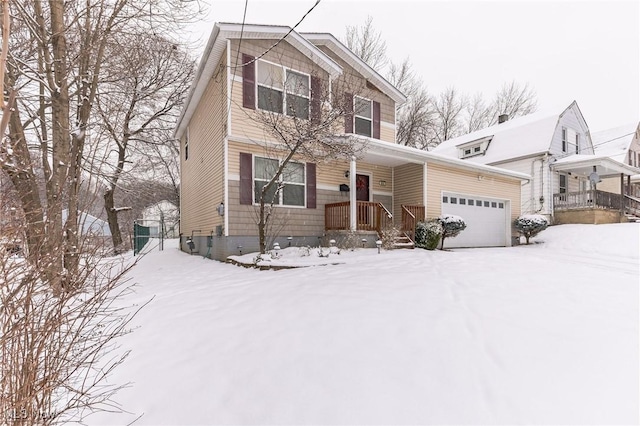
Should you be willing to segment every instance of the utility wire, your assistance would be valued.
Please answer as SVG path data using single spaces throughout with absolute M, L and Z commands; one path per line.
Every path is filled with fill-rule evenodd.
M 289 31 L 275 43 L 265 51 L 251 60 L 245 63 L 238 65 L 228 67 L 234 69 L 243 67 L 251 64 L 255 62 L 264 56 L 272 50 L 277 46 L 291 34 L 303 21 L 320 2 L 322 0 L 316 0 L 315 4 L 311 7 L 293 27 L 291 27 Z
M 240 53 L 242 40 L 243 40 L 244 26 L 245 26 L 246 16 L 248 4 L 248 0 L 245 0 L 245 4 L 242 23 L 241 30 L 236 57 L 235 63 L 237 64 Z M 232 97 L 234 85 L 232 83 L 230 91 L 230 97 L 232 100 Z

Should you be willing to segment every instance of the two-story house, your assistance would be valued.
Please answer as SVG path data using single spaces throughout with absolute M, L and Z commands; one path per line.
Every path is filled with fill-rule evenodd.
M 606 156 L 594 154 L 594 146 L 588 126 L 575 100 L 565 110 L 555 113 L 536 113 L 510 120 L 505 116 L 501 116 L 499 124 L 443 142 L 433 152 L 475 163 L 490 165 L 530 174 L 531 180 L 522 187 L 521 209 L 523 213 L 538 213 L 546 216 L 556 223 L 592 223 L 615 222 L 622 220 L 623 207 L 620 196 L 616 198 L 599 189 L 598 184 L 604 179 L 616 179 L 619 188 L 621 182 L 630 179 L 631 175 L 638 173 L 638 169 Z
M 224 260 L 228 255 L 258 251 L 257 204 L 259 192 L 269 177 L 268 171 L 281 161 L 274 153 L 280 144 L 255 116 L 266 111 L 277 114 L 281 120 L 310 119 L 332 109 L 331 102 L 317 100 L 318 87 L 332 87 L 332 96 L 352 102 L 351 113 L 344 116 L 336 131 L 360 147 L 357 156 L 316 163 L 308 157 L 294 156 L 275 196 L 276 218 L 270 230 L 270 238 L 282 247 L 289 245 L 317 245 L 345 233 L 359 233 L 369 247 L 374 246 L 383 227 L 396 226 L 411 234 L 417 220 L 449 213 L 467 218 L 468 228 L 450 246 L 509 246 L 515 234 L 511 223 L 520 213 L 520 189 L 528 174 L 465 161 L 396 144 L 396 110 L 407 99 L 403 94 L 330 34 L 300 34 L 286 26 L 247 25 L 219 23 L 214 26 L 175 132 L 181 147 L 181 184 L 180 229 L 182 250 Z M 345 86 L 359 89 L 335 93 Z
M 637 122 L 601 131 L 595 132 L 592 135 L 595 153 L 600 156 L 607 156 L 619 162 L 638 168 L 640 167 L 640 124 Z M 637 199 L 640 199 L 640 175 L 630 176 L 630 187 L 626 188 L 627 184 L 621 189 L 619 178 L 610 178 L 604 179 L 598 186 L 599 189 L 613 193 L 626 193 Z

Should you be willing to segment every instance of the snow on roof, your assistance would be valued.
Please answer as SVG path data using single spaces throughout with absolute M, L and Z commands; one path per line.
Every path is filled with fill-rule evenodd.
M 594 150 L 596 154 L 610 157 L 620 162 L 624 162 L 629 148 L 639 124 L 635 122 L 613 128 L 592 133 L 592 139 L 594 146 Z
M 514 119 L 452 139 L 445 141 L 432 150 L 432 152 L 457 158 L 459 157 L 458 146 L 473 141 L 491 137 L 491 141 L 485 154 L 469 158 L 465 160 L 482 164 L 488 164 L 548 151 L 561 113 L 539 112 Z

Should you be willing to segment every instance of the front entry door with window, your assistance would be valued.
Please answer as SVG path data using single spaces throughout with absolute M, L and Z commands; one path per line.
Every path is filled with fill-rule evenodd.
M 356 174 L 356 200 L 368 202 L 370 200 L 369 185 L 370 176 L 361 174 Z M 358 219 L 359 229 L 369 229 L 371 215 L 369 211 L 369 206 L 365 204 L 358 204 L 357 209 L 358 213 L 357 215 Z

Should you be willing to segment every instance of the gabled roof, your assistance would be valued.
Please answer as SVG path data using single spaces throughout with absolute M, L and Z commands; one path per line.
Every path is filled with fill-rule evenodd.
M 594 146 L 594 150 L 596 154 L 610 157 L 619 162 L 624 162 L 628 151 L 633 140 L 635 133 L 640 125 L 636 122 L 592 133 L 592 139 Z
M 492 164 L 548 152 L 552 142 L 553 136 L 561 116 L 571 109 L 575 111 L 579 119 L 587 129 L 586 123 L 575 101 L 560 113 L 540 112 L 520 117 L 452 139 L 445 141 L 432 150 L 432 152 L 456 158 L 459 158 L 458 147 L 474 141 L 479 141 L 486 138 L 490 138 L 490 142 L 486 153 L 465 159 L 467 161 L 483 164 Z
M 342 67 L 328 55 L 318 48 L 318 45 L 326 45 L 337 55 L 374 84 L 397 103 L 402 103 L 406 101 L 406 97 L 398 90 L 330 34 L 301 34 L 294 31 L 288 26 L 227 23 L 216 23 L 213 28 L 209 39 L 199 64 L 198 69 L 174 133 L 174 137 L 180 138 L 185 131 L 188 123 L 204 92 L 209 81 L 227 46 L 227 40 L 239 39 L 241 35 L 243 39 L 264 39 L 276 42 L 284 37 L 287 42 L 311 59 L 323 69 L 334 79 L 343 73 Z
M 334 79 L 342 73 L 342 68 L 332 59 L 313 44 L 287 26 L 241 24 L 231 23 L 216 23 L 213 28 L 207 44 L 199 63 L 195 78 L 192 84 L 186 101 L 174 133 L 174 137 L 180 138 L 186 129 L 187 125 L 205 90 L 227 46 L 227 40 L 240 39 L 241 33 L 243 39 L 270 39 L 276 41 L 286 36 L 286 41 L 304 54 L 312 59 Z
M 301 35 L 314 44 L 320 46 L 326 46 L 340 58 L 347 63 L 377 87 L 390 97 L 398 104 L 406 103 L 407 97 L 347 47 L 331 34 L 327 33 L 301 33 Z

